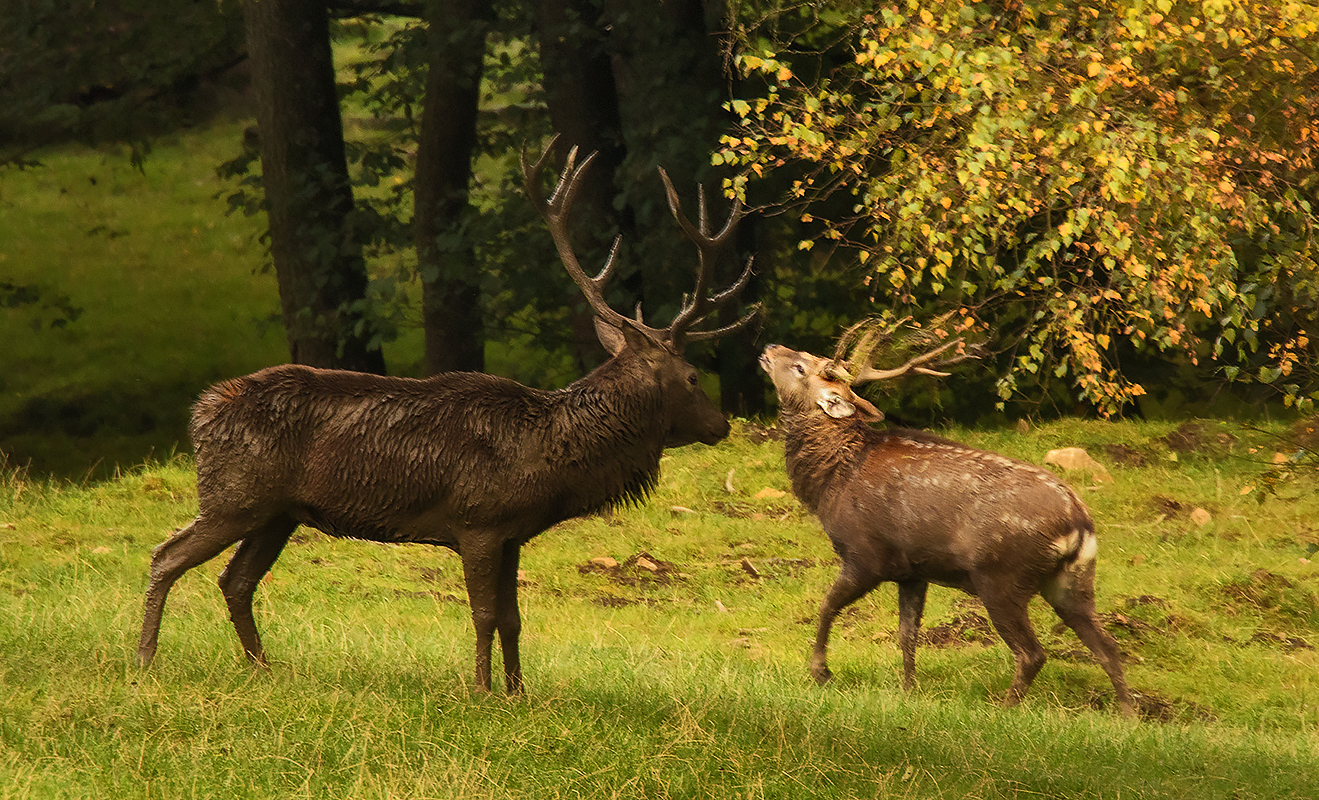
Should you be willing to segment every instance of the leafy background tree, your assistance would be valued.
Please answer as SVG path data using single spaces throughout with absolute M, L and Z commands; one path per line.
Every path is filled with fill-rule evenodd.
M 1105 416 L 1121 413 L 1151 391 L 1165 394 L 1178 385 L 1202 400 L 1215 380 L 1252 381 L 1277 388 L 1286 402 L 1310 406 L 1314 397 L 1315 262 L 1316 6 L 1310 3 L 1158 2 L 1080 2 L 902 3 L 834 8 L 830 18 L 797 8 L 765 14 L 744 30 L 740 69 L 763 80 L 765 89 L 732 102 L 742 121 L 715 159 L 743 167 L 737 190 L 770 176 L 791 175 L 784 204 L 814 229 L 800 247 L 840 246 L 868 268 L 868 290 L 878 312 L 922 318 L 953 312 L 952 326 L 991 338 L 997 351 L 997 407 L 1018 400 L 1033 408 L 1049 396 L 1066 411 L 1079 398 Z M 803 48 L 800 30 L 785 38 L 785 22 L 802 21 L 813 39 L 834 37 L 825 47 Z
M 950 386 L 913 380 L 886 407 L 914 424 L 952 415 L 968 421 L 1024 413 L 1254 413 L 1268 400 L 1309 407 L 1315 388 L 1314 156 L 1316 9 L 1313 2 L 1068 2 L 803 3 L 606 0 L 363 0 L 184 3 L 167 11 L 143 0 L 62 4 L 23 0 L 0 35 L 0 169 L 32 168 L 50 141 L 127 142 L 138 166 L 155 134 L 206 121 L 206 97 L 218 82 L 247 74 L 258 88 L 254 125 L 222 172 L 231 209 L 264 214 L 290 359 L 419 376 L 446 369 L 486 369 L 541 386 L 563 385 L 603 359 L 586 307 L 522 191 L 518 156 L 560 132 L 562 146 L 600 153 L 572 224 L 583 263 L 599 264 L 617 234 L 625 244 L 609 301 L 663 324 L 689 288 L 695 253 L 670 218 L 655 167 L 666 167 L 692 214 L 700 185 L 717 220 L 735 193 L 755 209 L 716 279 L 727 283 L 753 252 L 756 276 L 744 299 L 765 303 L 763 327 L 692 357 L 718 377 L 725 410 L 750 415 L 764 410 L 767 387 L 754 362 L 760 344 L 775 340 L 825 353 L 841 329 L 871 314 L 968 332 L 990 343 L 992 361 Z M 0 275 L 5 303 L 47 323 L 81 324 L 64 290 Z M 302 33 L 275 50 L 256 46 L 277 24 Z M 386 366 L 380 350 L 401 336 L 420 345 Z M 296 98 L 276 96 L 298 77 Z M 295 110 L 314 93 L 320 107 Z M 259 35 L 244 36 L 245 13 Z

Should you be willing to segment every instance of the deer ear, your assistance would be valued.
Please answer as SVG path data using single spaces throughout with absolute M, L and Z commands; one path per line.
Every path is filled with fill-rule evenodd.
M 824 412 L 832 418 L 838 419 L 851 418 L 855 413 L 857 408 L 834 389 L 824 389 L 817 397 L 817 403 Z
M 878 422 L 884 418 L 882 413 L 868 401 L 861 397 L 853 396 L 850 400 L 846 398 L 836 390 L 831 388 L 826 388 L 817 395 L 817 403 L 828 416 L 835 419 L 855 418 L 864 422 Z
M 621 330 L 604 321 L 598 317 L 594 317 L 594 324 L 598 339 L 611 356 L 615 356 L 623 349 L 627 342 Z
M 651 335 L 627 318 L 622 319 L 624 324 L 616 328 L 610 323 L 601 321 L 597 316 L 595 321 L 598 338 L 611 355 L 617 355 L 625 346 L 653 365 L 661 363 L 665 357 L 670 355 L 663 345 L 654 340 Z
M 885 415 L 876 407 L 870 402 L 859 396 L 854 395 L 853 400 L 857 410 L 857 418 L 865 422 L 879 422 L 885 419 Z

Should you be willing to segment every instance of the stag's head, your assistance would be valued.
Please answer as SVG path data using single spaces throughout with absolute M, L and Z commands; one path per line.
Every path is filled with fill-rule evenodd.
M 662 329 L 645 324 L 639 307 L 634 319 L 616 311 L 604 300 L 604 288 L 614 273 L 621 237 L 617 237 L 602 269 L 592 278 L 581 266 L 572 247 L 568 216 L 595 153 L 576 163 L 576 147 L 570 150 L 554 190 L 546 200 L 541 190 L 541 177 L 556 140 L 554 136 L 534 164 L 522 153 L 522 167 L 528 195 L 547 224 L 563 264 L 593 310 L 597 334 L 603 346 L 616 358 L 627 353 L 651 373 L 660 389 L 668 424 L 664 447 L 674 447 L 699 442 L 713 445 L 728 435 L 729 424 L 701 387 L 696 369 L 682 357 L 686 344 L 714 339 L 745 327 L 760 312 L 758 305 L 733 324 L 714 329 L 697 330 L 702 320 L 738 295 L 751 277 L 750 259 L 740 277 L 730 287 L 714 293 L 709 287 L 716 258 L 729 242 L 744 211 L 736 200 L 720 232 L 710 234 L 703 193 L 699 198 L 699 224 L 693 224 L 682 211 L 680 200 L 666 173 L 660 169 L 672 213 L 686 235 L 697 245 L 699 253 L 694 288 L 671 323 Z
M 911 374 L 946 376 L 950 374 L 936 368 L 948 366 L 978 355 L 976 346 L 967 346 L 963 337 L 953 338 L 910 358 L 903 365 L 890 369 L 879 369 L 870 362 L 877 351 L 888 350 L 895 331 L 907 321 L 903 320 L 888 326 L 857 324 L 843 334 L 832 358 L 825 358 L 774 344 L 768 345 L 762 353 L 760 364 L 774 384 L 782 411 L 787 417 L 821 413 L 832 419 L 856 419 L 868 422 L 881 421 L 884 415 L 875 406 L 854 392 L 852 387 L 866 382 L 888 380 Z M 907 342 L 928 342 L 929 336 L 907 337 Z
M 862 421 L 875 422 L 883 420 L 883 414 L 871 403 L 853 392 L 847 374 L 838 370 L 833 360 L 820 357 L 771 343 L 764 350 L 759 360 L 761 367 L 770 377 L 775 387 L 781 411 L 785 416 L 790 417 L 821 413 L 835 419 L 855 418 Z

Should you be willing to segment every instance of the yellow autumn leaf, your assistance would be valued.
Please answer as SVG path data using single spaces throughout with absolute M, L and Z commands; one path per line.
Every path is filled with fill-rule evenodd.
M 1097 61 L 1092 61 L 1087 68 L 1088 75 L 1091 77 L 1097 77 L 1103 68 L 1101 63 Z

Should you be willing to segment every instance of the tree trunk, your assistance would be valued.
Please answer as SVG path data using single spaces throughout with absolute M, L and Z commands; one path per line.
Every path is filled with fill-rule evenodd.
M 599 4 L 590 0 L 537 0 L 536 25 L 546 99 L 553 129 L 560 135 L 558 146 L 562 158 L 572 146 L 579 147 L 579 159 L 594 151 L 598 155 L 585 180 L 573 217 L 575 239 L 580 242 L 583 266 L 602 265 L 615 236 L 622 234 L 624 251 L 620 255 L 620 267 L 610 291 L 618 308 L 625 309 L 642 300 L 641 270 L 629 254 L 637 243 L 634 214 L 629 206 L 616 207 L 616 177 L 626 155 L 608 31 L 600 18 Z M 601 362 L 605 354 L 596 339 L 591 310 L 583 303 L 574 311 L 573 332 L 575 359 L 583 373 Z
M 417 156 L 414 195 L 414 237 L 421 280 L 426 371 L 430 374 L 451 371 L 480 371 L 484 369 L 484 340 L 479 273 L 473 244 L 464 231 L 463 220 L 468 204 L 486 36 L 492 14 L 490 0 L 431 0 L 426 6 L 428 25 L 428 71 Z
M 319 0 L 251 0 L 242 4 L 256 97 L 262 168 L 271 243 L 291 359 L 294 363 L 384 373 L 384 362 L 365 312 L 368 277 L 360 241 L 353 228 L 354 204 L 348 176 L 325 4 Z

